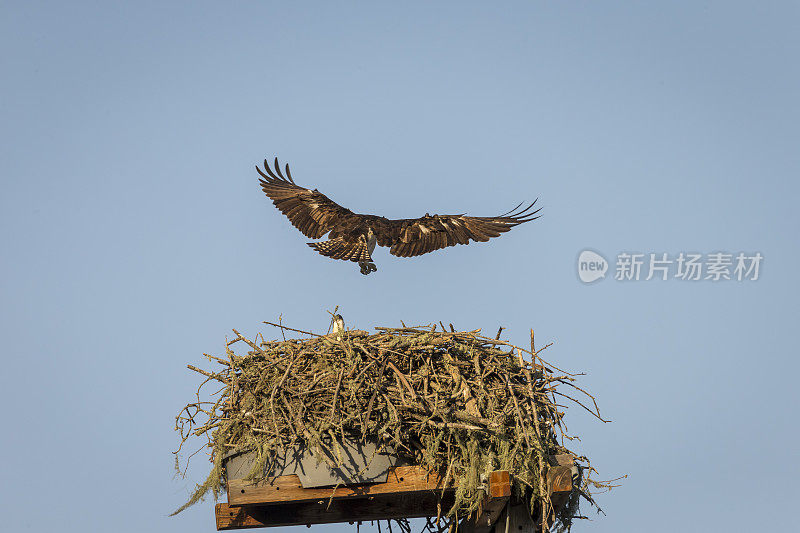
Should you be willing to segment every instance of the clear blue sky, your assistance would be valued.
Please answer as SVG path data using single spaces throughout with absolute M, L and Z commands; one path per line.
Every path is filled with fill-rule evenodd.
M 199 380 L 184 365 L 203 364 L 202 352 L 219 353 L 231 328 L 275 337 L 261 322 L 282 316 L 289 325 L 321 331 L 327 328 L 327 310 L 338 304 L 350 327 L 448 321 L 461 328 L 507 328 L 509 340 L 525 344 L 531 326 L 553 363 L 588 374 L 580 382 L 595 393 L 610 424 L 601 424 L 572 408 L 568 425 L 604 478 L 630 474 L 622 487 L 599 499 L 608 516 L 577 524 L 576 531 L 794 531 L 798 474 L 797 357 L 800 134 L 800 14 L 797 2 L 506 2 L 499 6 L 468 2 L 3 2 L 0 7 L 0 314 L 3 361 L 0 385 L 6 405 L 2 431 L 3 487 L 0 505 L 7 531 L 214 531 L 210 501 L 168 519 L 208 467 L 199 459 L 186 480 L 172 479 L 173 416 L 191 397 Z M 541 198 L 545 217 L 493 241 L 404 261 L 377 250 L 378 272 L 364 278 L 352 264 L 320 258 L 261 194 L 253 166 L 276 155 L 290 163 L 297 183 L 318 188 L 352 210 L 400 218 L 431 212 L 494 215 L 525 199 Z M 757 282 L 579 282 L 574 261 L 585 247 L 613 258 L 620 252 L 760 252 L 765 259 Z

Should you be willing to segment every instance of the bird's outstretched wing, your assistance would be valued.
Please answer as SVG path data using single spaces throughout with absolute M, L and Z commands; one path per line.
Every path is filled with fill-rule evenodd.
M 462 215 L 428 215 L 415 219 L 388 220 L 381 218 L 372 221 L 378 244 L 382 246 L 390 246 L 390 254 L 401 257 L 410 257 L 420 255 L 458 244 L 467 244 L 471 241 L 484 242 L 503 233 L 520 224 L 539 218 L 538 214 L 541 208 L 532 211 L 536 201 L 521 210 L 522 203 L 511 211 L 495 217 L 475 217 Z
M 357 215 L 332 201 L 328 197 L 316 190 L 311 190 L 297 185 L 292 178 L 288 164 L 285 165 L 286 177 L 282 174 L 277 157 L 274 163 L 274 170 L 270 168 L 268 162 L 264 160 L 264 172 L 256 165 L 257 172 L 261 175 L 260 183 L 263 191 L 273 202 L 278 209 L 289 218 L 290 222 L 306 236 L 318 240 L 336 226 L 351 225 L 356 222 Z

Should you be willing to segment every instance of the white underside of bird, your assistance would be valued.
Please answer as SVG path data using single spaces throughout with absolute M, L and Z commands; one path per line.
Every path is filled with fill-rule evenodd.
M 332 329 L 332 333 L 337 335 L 343 333 L 345 330 L 345 324 L 342 316 L 338 314 L 333 316 L 333 320 Z

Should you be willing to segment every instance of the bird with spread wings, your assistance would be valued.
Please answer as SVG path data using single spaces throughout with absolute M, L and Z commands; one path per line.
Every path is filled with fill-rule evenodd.
M 420 218 L 391 220 L 377 215 L 357 214 L 337 204 L 316 189 L 311 190 L 297 185 L 293 180 L 288 164 L 285 165 L 285 177 L 276 157 L 273 170 L 265 159 L 263 171 L 256 165 L 262 189 L 275 205 L 304 236 L 318 240 L 328 233 L 328 240 L 307 244 L 328 258 L 358 262 L 362 274 L 366 275 L 378 269 L 370 256 L 377 245 L 390 247 L 390 254 L 400 257 L 413 257 L 458 244 L 467 244 L 471 241 L 484 242 L 503 233 L 520 224 L 536 219 L 541 208 L 532 211 L 535 201 L 521 210 L 522 203 L 509 212 L 493 217 L 476 217 L 463 215 L 426 215 Z

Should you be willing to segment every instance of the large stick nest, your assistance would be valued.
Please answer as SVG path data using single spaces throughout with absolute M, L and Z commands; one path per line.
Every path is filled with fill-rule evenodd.
M 222 367 L 210 372 L 188 365 L 206 377 L 197 392 L 197 401 L 184 407 L 176 418 L 176 429 L 181 435 L 180 449 L 191 437 L 203 437 L 213 466 L 209 476 L 177 513 L 212 492 L 216 498 L 226 483 L 222 457 L 238 451 L 255 451 L 258 457 L 250 477 L 261 478 L 273 458 L 298 444 L 336 458 L 336 441 L 362 439 L 388 447 L 407 460 L 439 472 L 445 479 L 457 484 L 456 503 L 445 513 L 450 525 L 474 512 L 483 496 L 480 490 L 481 474 L 503 469 L 512 473 L 514 498 L 528 502 L 530 509 L 549 509 L 550 500 L 545 484 L 548 459 L 556 454 L 571 453 L 563 444 L 569 440 L 563 421 L 563 400 L 573 401 L 601 419 L 593 397 L 575 384 L 575 377 L 542 360 L 534 348 L 532 330 L 530 349 L 480 335 L 480 330 L 463 332 L 437 330 L 436 325 L 422 328 L 376 328 L 377 334 L 356 330 L 322 336 L 273 324 L 286 330 L 303 333 L 311 338 L 267 341 L 263 337 L 249 340 L 234 329 L 235 338 L 226 344 L 225 357 L 205 356 Z M 578 512 L 577 501 L 580 493 L 589 499 L 587 474 L 566 505 L 555 516 L 556 525 L 567 528 Z M 200 395 L 214 382 L 221 387 L 205 399 Z M 585 457 L 575 457 L 583 472 L 592 471 Z

